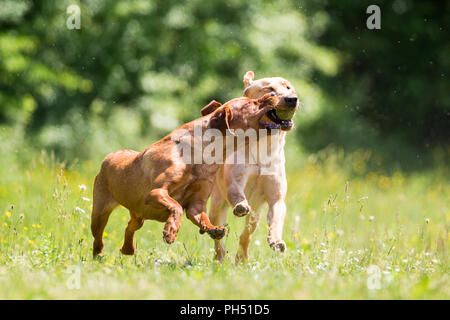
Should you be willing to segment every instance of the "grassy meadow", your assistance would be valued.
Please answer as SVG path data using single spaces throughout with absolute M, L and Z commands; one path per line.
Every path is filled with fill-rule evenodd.
M 58 162 L 52 154 L 37 151 L 25 143 L 15 140 L 13 133 L 2 130 L 0 143 L 3 151 L 0 162 L 0 299 L 431 299 L 450 299 L 448 248 L 450 219 L 449 169 L 442 165 L 426 171 L 408 172 L 393 169 L 391 173 L 370 170 L 367 161 L 370 153 L 361 150 L 347 154 L 338 150 L 330 150 L 315 154 L 305 154 L 289 136 L 287 145 L 288 211 L 283 235 L 289 249 L 283 254 L 273 252 L 266 243 L 267 230 L 265 213 L 252 240 L 250 261 L 241 265 L 234 265 L 234 256 L 244 221 L 229 214 L 229 231 L 225 239 L 229 253 L 224 265 L 213 262 L 213 242 L 208 236 L 199 234 L 197 228 L 184 217 L 176 243 L 167 246 L 162 239 L 163 224 L 149 220 L 136 234 L 137 250 L 135 256 L 130 257 L 119 254 L 129 213 L 122 207 L 114 211 L 106 228 L 104 256 L 101 260 L 92 260 L 90 217 L 93 180 L 102 159 L 67 163 Z
M 0 299 L 449 299 L 450 183 L 450 47 L 448 39 L 449 1 L 444 5 L 423 1 L 377 1 L 378 14 L 370 1 L 264 0 L 241 1 L 93 0 L 0 0 Z M 251 242 L 249 262 L 237 265 L 233 261 L 245 219 L 234 217 L 229 209 L 228 232 L 225 238 L 228 255 L 223 265 L 214 261 L 214 242 L 184 217 L 176 242 L 168 246 L 162 239 L 163 223 L 149 221 L 136 233 L 137 253 L 131 257 L 119 254 L 129 213 L 122 206 L 114 211 L 105 230 L 104 257 L 93 260 L 90 221 L 94 178 L 105 155 L 119 149 L 142 150 L 177 127 L 200 116 L 200 109 L 213 99 L 223 103 L 244 93 L 243 76 L 251 69 L 257 78 L 282 77 L 289 80 L 301 104 L 294 119 L 296 128 L 288 134 L 285 150 L 288 185 L 286 218 L 283 237 L 288 249 L 283 253 L 273 252 L 267 243 L 266 211 Z M 368 26 L 377 19 L 382 21 L 380 30 Z

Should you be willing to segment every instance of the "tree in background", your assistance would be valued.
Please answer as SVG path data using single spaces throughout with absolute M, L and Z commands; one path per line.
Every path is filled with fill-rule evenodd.
M 333 143 L 338 146 L 362 147 L 368 148 L 373 141 L 390 141 L 394 150 L 401 150 L 400 145 L 432 146 L 439 143 L 448 144 L 449 131 L 448 126 L 450 93 L 447 79 L 450 66 L 450 48 L 445 36 L 449 20 L 449 1 L 441 5 L 405 0 L 379 1 L 382 17 L 382 30 L 367 30 L 366 25 L 368 2 L 336 1 L 282 1 L 196 0 L 183 3 L 171 0 L 86 0 L 77 2 L 81 9 L 81 30 L 70 30 L 66 27 L 67 7 L 75 2 L 66 0 L 57 1 L 1 0 L 0 19 L 0 124 L 22 128 L 28 140 L 35 146 L 54 150 L 63 158 L 90 157 L 124 147 L 141 148 L 180 124 L 199 116 L 199 109 L 213 98 L 223 102 L 242 94 L 242 75 L 248 70 L 255 71 L 256 77 L 284 76 L 294 84 L 303 103 L 302 111 L 296 115 L 297 133 L 303 145 L 315 151 Z
M 303 141 L 315 148 L 320 148 L 331 142 L 341 145 L 355 145 L 360 147 L 369 144 L 368 136 L 377 137 L 387 145 L 391 139 L 396 141 L 392 149 L 398 149 L 398 144 L 407 144 L 423 149 L 441 144 L 448 146 L 450 134 L 450 44 L 449 40 L 450 10 L 450 1 L 445 1 L 440 3 L 423 1 L 397 0 L 393 1 L 307 1 L 311 21 L 318 15 L 325 15 L 328 22 L 324 32 L 312 40 L 317 43 L 339 53 L 341 58 L 341 66 L 337 74 L 331 78 L 318 73 L 316 80 L 329 97 L 330 103 L 317 120 L 308 124 L 304 133 L 309 137 Z M 369 30 L 366 26 L 366 9 L 371 4 L 377 4 L 381 10 L 381 30 Z
M 66 9 L 73 1 L 52 1 L 2 0 L 0 19 L 0 122 L 24 124 L 29 137 L 35 145 L 50 148 L 69 157 L 71 149 L 79 156 L 88 155 L 92 140 L 99 139 L 94 151 L 106 152 L 119 146 L 110 143 L 116 140 L 122 147 L 138 135 L 164 134 L 182 122 L 198 117 L 200 108 L 212 99 L 223 101 L 242 95 L 242 75 L 251 68 L 258 77 L 276 75 L 287 77 L 303 91 L 307 101 L 313 101 L 321 94 L 309 79 L 313 71 L 335 73 L 337 61 L 329 51 L 306 39 L 309 31 L 303 11 L 292 1 L 284 0 L 276 3 L 261 0 L 245 3 L 241 1 L 195 0 L 184 3 L 164 0 L 132 0 L 124 1 L 102 0 L 83 1 L 79 3 L 81 10 L 81 30 L 69 30 L 66 26 Z M 110 124 L 110 128 L 105 128 L 105 123 Z

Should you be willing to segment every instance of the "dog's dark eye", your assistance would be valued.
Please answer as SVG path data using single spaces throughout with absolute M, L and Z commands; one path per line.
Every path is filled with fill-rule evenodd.
M 272 87 L 268 87 L 268 90 L 270 91 L 274 91 L 276 90 Z
M 291 89 L 288 85 L 287 88 L 289 91 Z

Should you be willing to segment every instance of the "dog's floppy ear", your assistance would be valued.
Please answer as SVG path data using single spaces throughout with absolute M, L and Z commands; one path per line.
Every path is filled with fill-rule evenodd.
M 213 112 L 217 109 L 223 105 L 221 103 L 214 100 L 213 99 L 210 103 L 201 109 L 201 115 L 204 116 L 209 114 Z
M 260 106 L 260 108 L 268 107 L 272 107 L 278 104 L 279 100 L 277 96 L 272 92 L 271 93 L 267 93 L 257 100 L 257 101 Z
M 210 127 L 213 128 L 218 129 L 222 132 L 225 133 L 226 129 L 230 130 L 229 123 L 232 120 L 233 116 L 231 111 L 229 107 L 225 105 L 219 108 L 215 111 L 214 112 L 210 120 Z
M 254 72 L 252 71 L 248 71 L 244 76 L 243 80 L 244 84 L 245 89 L 246 88 L 250 85 L 251 85 L 254 79 Z
M 255 116 L 259 117 L 260 116 L 276 106 L 278 104 L 279 100 L 277 96 L 273 93 L 268 93 L 256 100 L 252 100 L 255 101 L 259 105 L 259 109 L 256 113 Z

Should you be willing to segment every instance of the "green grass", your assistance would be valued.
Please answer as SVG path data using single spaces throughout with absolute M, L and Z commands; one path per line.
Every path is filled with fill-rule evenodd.
M 243 227 L 243 220 L 229 214 L 229 231 L 225 240 L 229 253 L 224 265 L 213 262 L 213 241 L 206 235 L 200 235 L 197 228 L 184 217 L 176 243 L 167 246 L 162 239 L 163 224 L 149 220 L 136 235 L 137 253 L 132 257 L 122 256 L 119 252 L 129 213 L 123 208 L 117 209 L 112 215 L 106 230 L 104 257 L 99 261 L 91 259 L 90 203 L 81 197 L 92 198 L 92 181 L 101 162 L 97 160 L 77 163 L 69 169 L 46 155 L 30 151 L 31 155 L 24 154 L 24 149 L 5 144 L 6 151 L 0 159 L 0 298 L 5 299 L 124 299 L 414 299 L 449 299 L 448 251 L 450 216 L 450 194 L 448 169 L 444 167 L 413 173 L 397 171 L 388 176 L 380 172 L 365 172 L 364 153 L 360 152 L 345 156 L 339 152 L 298 157 L 298 151 L 288 153 L 288 213 L 283 234 L 289 250 L 283 254 L 273 252 L 266 243 L 267 231 L 265 213 L 252 240 L 250 262 L 240 265 L 234 265 L 234 255 L 237 249 L 238 237 Z M 80 289 L 73 288 L 70 270 L 80 270 Z M 87 186 L 87 191 L 79 190 L 82 183 Z

